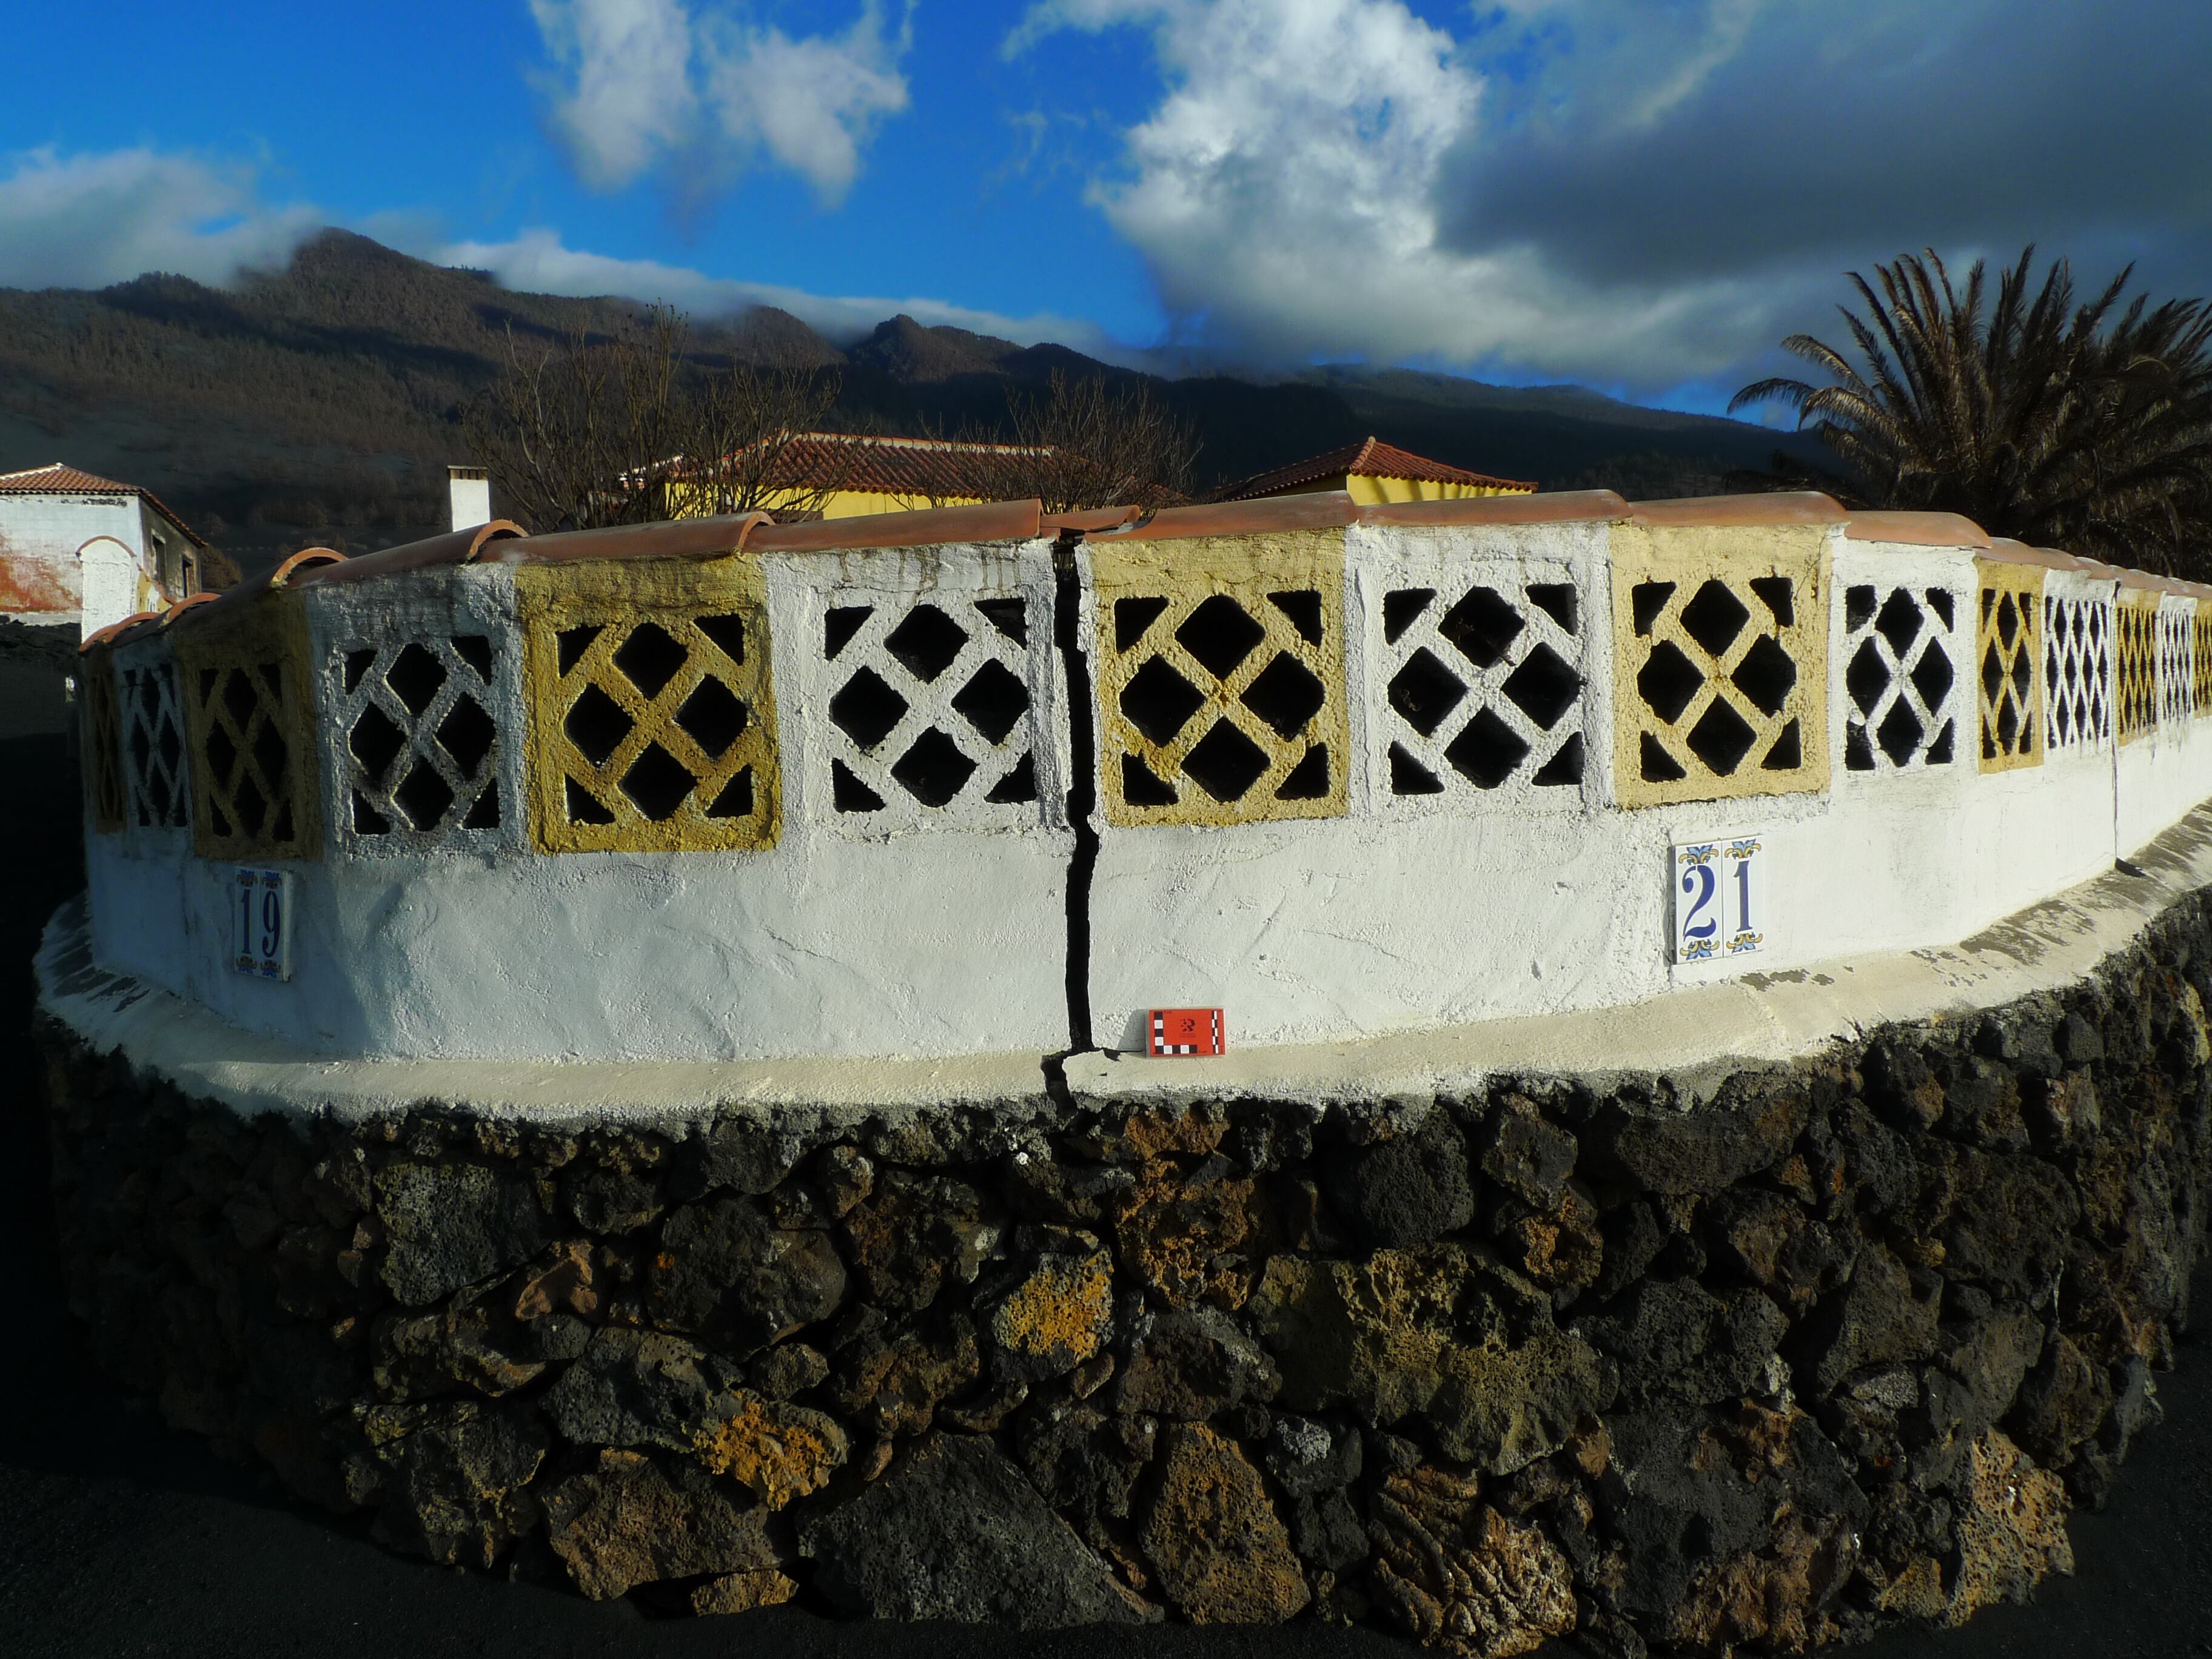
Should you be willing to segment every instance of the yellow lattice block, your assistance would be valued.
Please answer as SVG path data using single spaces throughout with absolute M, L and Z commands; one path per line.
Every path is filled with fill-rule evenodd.
M 1158 824 L 1211 825 L 1340 816 L 1346 811 L 1349 750 L 1343 635 L 1343 532 L 1333 530 L 1091 547 L 1098 629 L 1097 693 L 1102 718 L 1101 787 L 1109 823 L 1128 827 Z
M 95 830 L 104 833 L 119 832 L 125 826 L 126 817 L 118 696 L 112 651 L 103 647 L 86 654 L 78 677 L 83 690 L 82 760 Z
M 1979 770 L 1989 773 L 2042 764 L 2045 749 L 2043 665 L 2041 643 L 2044 573 L 2039 567 L 1978 559 L 1975 662 L 1978 707 L 1977 733 Z
M 229 614 L 191 621 L 175 629 L 173 646 L 191 751 L 194 848 L 201 857 L 313 859 L 320 856 L 319 792 L 313 754 L 313 711 L 306 669 L 308 648 L 304 615 L 296 598 L 276 592 L 240 605 Z
M 2124 745 L 2154 732 L 2157 725 L 2156 635 L 2160 595 L 2155 592 L 2123 588 L 2115 608 L 2115 700 L 2118 742 Z
M 1622 527 L 1614 531 L 1612 556 L 1615 641 L 1614 772 L 1618 799 L 1628 807 L 1825 789 L 1829 775 L 1826 711 L 1828 580 L 1824 531 L 1817 527 Z
M 2202 719 L 2212 714 L 2212 605 L 2201 598 L 2194 599 L 2191 630 L 2193 703 L 2196 718 Z
M 522 567 L 517 573 L 530 726 L 526 763 L 532 836 L 543 852 L 678 851 L 773 847 L 781 829 L 781 793 L 766 617 L 759 567 L 738 556 L 717 560 L 617 561 Z

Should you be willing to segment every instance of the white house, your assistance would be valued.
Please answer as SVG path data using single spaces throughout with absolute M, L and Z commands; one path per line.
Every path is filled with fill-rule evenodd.
M 76 623 L 82 638 L 135 613 L 165 606 L 198 591 L 203 542 L 149 492 L 59 464 L 0 475 L 0 615 L 42 626 Z

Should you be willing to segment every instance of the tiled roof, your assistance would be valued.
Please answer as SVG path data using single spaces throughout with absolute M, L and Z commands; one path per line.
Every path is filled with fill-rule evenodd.
M 1217 489 L 1207 499 L 1215 501 L 1229 501 L 1271 495 L 1340 475 L 1382 477 L 1431 483 L 1465 484 L 1506 492 L 1532 493 L 1535 483 L 1501 478 L 1433 461 L 1369 436 L 1360 443 L 1334 450 Z
M 62 494 L 66 495 L 136 495 L 147 500 L 198 548 L 208 545 L 149 490 L 100 477 L 58 461 L 40 467 L 0 474 L 0 495 Z
M 777 455 L 769 483 L 778 487 L 808 490 L 831 488 L 929 500 L 993 501 L 1009 493 L 1008 464 L 1024 453 L 1016 446 L 939 440 L 887 437 L 854 437 L 828 433 L 805 433 L 790 439 Z

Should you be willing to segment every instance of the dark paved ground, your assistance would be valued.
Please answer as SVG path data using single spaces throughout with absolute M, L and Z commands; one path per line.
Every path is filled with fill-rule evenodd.
M 1407 1659 L 1418 1650 L 1385 1638 L 1299 1626 L 1283 1630 L 1084 1632 L 1028 1638 L 945 1627 L 848 1625 L 787 1607 L 729 1620 L 652 1620 L 628 1604 L 593 1605 L 567 1595 L 432 1568 L 386 1553 L 353 1528 L 289 1505 L 87 1372 L 59 1295 L 27 1032 L 29 957 L 45 917 L 79 884 L 75 785 L 59 737 L 13 734 L 43 720 L 0 714 L 0 1052 L 15 1057 L 0 1072 L 0 1659 L 82 1655 L 222 1659 L 390 1659 L 460 1655 L 543 1659 L 744 1652 L 766 1659 L 939 1655 L 1254 1659 L 1333 1656 Z M 2033 1607 L 1996 1608 L 1960 1632 L 1911 1632 L 1863 1650 L 1875 1659 L 2083 1659 L 2212 1653 L 2212 1340 L 2185 1343 L 2182 1372 L 2160 1381 L 2169 1421 L 2141 1440 L 2110 1513 L 2075 1522 L 2079 1577 L 2048 1588 Z M 2212 1317 L 2212 1274 L 2197 1298 Z

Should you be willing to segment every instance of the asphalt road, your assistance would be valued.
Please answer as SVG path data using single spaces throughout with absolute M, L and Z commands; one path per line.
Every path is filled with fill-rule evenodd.
M 27 1046 L 31 954 L 46 916 L 81 884 L 76 782 L 62 738 L 22 728 L 52 723 L 46 712 L 0 716 L 0 1049 L 16 1057 L 0 1072 L 0 1656 L 161 1655 L 161 1659 L 391 1659 L 461 1655 L 523 1659 L 742 1653 L 764 1659 L 904 1659 L 904 1656 L 1054 1656 L 1055 1659 L 1304 1659 L 1305 1655 L 1411 1658 L 1410 1644 L 1308 1624 L 1258 1630 L 1096 1630 L 1027 1637 L 946 1626 L 850 1625 L 787 1607 L 728 1619 L 653 1620 L 628 1602 L 594 1605 L 556 1591 L 430 1567 L 385 1553 L 354 1527 L 291 1505 L 89 1372 L 58 1287 L 34 1066 Z M 2077 1577 L 2045 1587 L 2033 1606 L 1995 1608 L 1960 1632 L 1909 1631 L 1862 1650 L 1876 1659 L 2142 1659 L 2212 1652 L 2212 1341 L 2201 1337 L 2182 1345 L 2182 1370 L 2159 1381 L 2168 1421 L 2141 1439 L 2109 1513 L 2075 1521 Z M 2203 1274 L 2197 1301 L 2212 1324 L 2212 1274 Z

